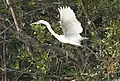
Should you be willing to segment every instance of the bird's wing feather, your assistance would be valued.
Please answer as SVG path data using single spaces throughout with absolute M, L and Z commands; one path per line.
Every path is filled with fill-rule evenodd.
M 61 23 L 62 29 L 64 34 L 66 35 L 67 33 L 67 35 L 73 33 L 75 34 L 82 33 L 83 29 L 80 22 L 76 19 L 75 13 L 73 11 L 70 7 L 61 7 L 57 10 L 59 10 Z

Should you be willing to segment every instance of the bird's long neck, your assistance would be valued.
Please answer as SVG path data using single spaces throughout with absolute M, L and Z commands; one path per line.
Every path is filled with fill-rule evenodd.
M 56 37 L 59 41 L 59 35 L 55 33 L 52 29 L 50 24 L 46 21 L 42 22 L 42 24 L 46 25 L 49 31 L 50 31 L 53 36 L 55 36 L 55 39 Z M 41 24 L 41 23 L 40 22 L 40 24 Z

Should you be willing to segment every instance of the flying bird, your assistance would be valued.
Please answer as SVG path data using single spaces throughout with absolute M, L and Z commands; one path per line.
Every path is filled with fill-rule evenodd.
M 63 33 L 63 35 L 59 35 L 55 33 L 52 29 L 50 24 L 48 22 L 44 20 L 40 20 L 34 23 L 31 24 L 42 24 L 46 25 L 48 29 L 54 37 L 58 39 L 59 41 L 63 43 L 67 43 L 77 46 L 82 46 L 81 43 L 82 40 L 87 39 L 86 37 L 83 37 L 79 34 L 83 32 L 83 29 L 80 22 L 76 19 L 75 13 L 73 11 L 70 7 L 62 7 L 58 8 L 58 10 L 60 15 L 60 19 L 61 23 L 60 23 Z

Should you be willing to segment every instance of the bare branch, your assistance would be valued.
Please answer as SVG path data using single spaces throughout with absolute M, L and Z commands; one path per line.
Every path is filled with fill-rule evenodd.
M 12 16 L 14 20 L 15 26 L 18 33 L 20 30 L 19 23 L 18 25 L 17 19 L 15 15 L 14 11 L 12 7 L 12 2 L 10 0 L 6 0 L 7 3 L 11 11 Z

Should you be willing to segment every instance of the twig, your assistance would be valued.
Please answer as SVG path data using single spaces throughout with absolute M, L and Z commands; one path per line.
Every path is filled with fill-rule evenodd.
M 10 25 L 10 26 L 6 28 L 5 26 L 5 28 L 0 34 L 1 35 L 5 32 L 11 27 L 15 24 L 14 23 L 10 23 L 10 22 L 7 18 L 6 20 Z M 3 38 L 2 37 L 2 39 L 3 39 Z
M 31 68 L 29 67 L 33 64 L 30 63 L 28 67 L 23 70 L 22 69 L 21 74 L 13 81 L 18 81 L 20 77 L 24 74 L 24 71 L 28 69 L 29 68 Z
M 9 40 L 0 41 L 0 44 L 5 43 L 11 41 L 11 39 L 7 39 Z
M 1 36 L 5 31 L 9 29 L 11 27 L 8 27 L 0 33 Z
M 91 50 L 90 48 L 86 46 L 87 49 L 96 56 L 97 60 L 99 60 L 100 62 L 100 60 L 96 53 Z
M 3 53 L 2 57 L 3 55 L 2 60 L 3 63 L 2 68 L 3 68 L 2 75 L 2 79 L 3 81 L 7 81 L 7 77 L 6 66 L 6 45 L 7 44 L 3 43 Z M 4 32 L 4 38 L 3 36 L 5 42 L 6 38 L 6 34 Z

